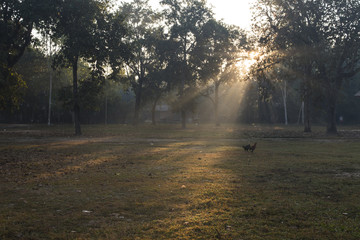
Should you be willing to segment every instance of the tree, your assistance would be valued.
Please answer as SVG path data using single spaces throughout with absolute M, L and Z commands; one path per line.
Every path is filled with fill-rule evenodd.
M 273 94 L 275 90 L 274 83 L 270 78 L 267 68 L 263 68 L 258 66 L 259 65 L 263 65 L 259 61 L 251 71 L 250 76 L 256 80 L 257 86 L 257 94 L 258 98 L 257 100 L 258 118 L 260 122 L 271 123 L 272 123 L 271 105 L 273 97 Z
M 128 75 L 128 79 L 135 94 L 135 107 L 133 123 L 134 125 L 138 125 L 142 98 L 143 98 L 143 89 L 146 84 L 148 85 L 150 69 L 158 59 L 157 59 L 155 50 L 155 43 L 152 39 L 156 39 L 157 35 L 161 35 L 163 31 L 161 26 L 159 26 L 160 15 L 152 10 L 148 4 L 148 0 L 135 0 L 130 3 L 123 3 L 120 13 L 125 16 L 125 20 L 130 28 L 128 36 L 126 40 L 130 47 L 131 55 L 128 60 L 125 61 Z
M 224 24 L 213 19 L 211 19 L 203 26 L 201 39 L 196 47 L 194 53 L 196 53 L 192 56 L 200 67 L 199 74 L 202 85 L 208 86 L 203 94 L 211 100 L 214 106 L 215 123 L 218 127 L 220 124 L 218 116 L 219 94 L 220 86 L 224 84 L 234 82 L 239 80 L 240 74 L 238 64 L 239 53 L 240 49 L 246 49 L 246 33 L 235 27 L 227 26 Z M 212 92 L 214 93 L 214 98 L 210 97 Z
M 19 105 L 21 101 L 21 89 L 25 88 L 26 84 L 18 74 L 14 70 L 15 65 L 23 55 L 26 48 L 31 44 L 33 38 L 32 33 L 34 27 L 41 28 L 54 18 L 53 14 L 58 4 L 58 0 L 41 1 L 43 0 L 3 0 L 0 4 L 0 79 L 0 109 L 4 109 L 8 107 L 15 107 Z
M 193 56 L 197 55 L 197 57 L 202 56 L 202 52 L 198 50 L 197 45 L 203 40 L 202 36 L 203 32 L 202 31 L 204 26 L 209 20 L 213 18 L 213 14 L 211 10 L 205 6 L 205 1 L 193 0 L 164 0 L 160 3 L 167 8 L 163 11 L 169 28 L 169 43 L 168 45 L 169 49 L 168 67 L 173 73 L 173 77 L 174 85 L 177 85 L 178 89 L 179 100 L 178 103 L 181 115 L 182 128 L 186 128 L 186 107 L 190 106 L 194 97 L 193 93 L 196 86 L 196 81 L 200 79 L 197 71 L 200 66 L 194 60 Z
M 310 57 L 304 49 L 308 49 L 315 45 L 314 38 L 309 38 L 308 41 L 303 41 L 310 32 L 314 32 L 311 26 L 307 27 L 303 24 L 301 24 L 302 18 L 296 18 L 292 16 L 297 12 L 298 8 L 289 7 L 289 5 L 294 3 L 285 3 L 285 1 L 277 1 L 279 2 L 263 0 L 265 1 L 258 1 L 258 4 L 255 10 L 258 18 L 254 28 L 259 38 L 259 44 L 262 54 L 261 59 L 261 63 L 258 64 L 259 67 L 271 72 L 280 62 L 287 63 L 289 66 L 292 62 L 293 70 L 293 74 L 295 74 L 303 81 L 302 96 L 306 106 L 309 106 L 310 96 L 310 92 L 308 88 L 310 79 L 312 79 L 311 72 L 299 70 L 312 65 L 311 61 L 315 59 Z M 310 125 L 310 121 L 305 121 L 304 131 L 311 131 Z M 305 118 L 310 119 L 309 111 L 305 111 Z M 306 59 L 311 59 L 309 63 Z M 300 20 L 300 24 L 294 22 L 298 22 Z M 294 14 L 291 13 L 292 10 Z
M 56 66 L 68 67 L 72 67 L 73 99 L 73 105 L 75 132 L 76 135 L 81 135 L 80 118 L 79 93 L 78 84 L 78 65 L 79 61 L 87 62 L 91 72 L 91 81 L 104 81 L 105 65 L 115 52 L 118 53 L 117 48 L 118 45 L 109 47 L 108 44 L 113 42 L 109 34 L 117 36 L 113 31 L 119 31 L 121 36 L 124 32 L 122 28 L 113 29 L 112 26 L 115 24 L 111 21 L 118 19 L 107 13 L 107 9 L 106 2 L 94 0 L 64 0 L 59 11 L 61 13 L 57 22 L 53 29 L 54 37 L 63 40 L 59 51 L 55 57 L 54 61 Z
M 293 63 L 293 71 L 298 71 L 298 75 L 303 79 L 303 97 L 305 104 L 305 113 L 309 114 L 310 100 L 314 91 L 322 91 L 327 101 L 327 133 L 337 133 L 336 122 L 336 105 L 339 92 L 345 80 L 355 75 L 360 70 L 359 61 L 360 54 L 359 27 L 359 15 L 360 3 L 355 0 L 343 1 L 325 0 L 321 1 L 319 0 L 307 1 L 303 0 L 295 1 L 279 1 L 259 0 L 257 10 L 258 16 L 257 31 L 260 37 L 260 41 L 269 51 L 277 51 L 287 55 L 288 61 Z M 307 115 L 306 120 L 305 131 L 311 131 L 309 123 L 310 119 Z M 320 90 L 313 87 L 317 85 L 321 86 Z M 318 84 L 314 84 L 315 79 Z
M 336 118 L 336 109 L 340 91 L 345 81 L 354 76 L 360 71 L 360 64 L 359 66 L 360 57 L 360 2 L 355 0 L 350 0 L 346 1 L 327 1 L 326 6 L 327 13 L 322 34 L 324 37 L 324 46 L 321 56 L 323 61 L 318 62 L 319 76 L 323 82 L 327 104 L 327 133 L 333 134 L 337 133 Z

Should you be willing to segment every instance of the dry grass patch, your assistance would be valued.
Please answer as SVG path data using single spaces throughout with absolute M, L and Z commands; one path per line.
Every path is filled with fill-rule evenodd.
M 360 142 L 356 140 L 336 139 L 286 139 L 280 138 L 268 140 L 259 138 L 246 140 L 236 138 L 233 134 L 241 130 L 226 126 L 222 128 L 212 128 L 210 133 L 201 128 L 198 136 L 195 128 L 182 132 L 178 130 L 158 133 L 155 128 L 146 127 L 142 133 L 141 129 L 133 133 L 126 127 L 116 135 L 101 135 L 102 128 L 91 129 L 97 137 L 68 138 L 58 137 L 40 137 L 17 135 L 0 135 L 0 239 L 293 239 L 359 239 L 360 205 L 358 199 L 360 192 Z M 259 142 L 254 154 L 242 151 L 241 145 L 252 140 Z

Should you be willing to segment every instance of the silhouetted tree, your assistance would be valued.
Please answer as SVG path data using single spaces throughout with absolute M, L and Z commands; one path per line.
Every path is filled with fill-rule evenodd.
M 196 81 L 200 79 L 197 71 L 200 66 L 194 60 L 193 56 L 201 57 L 201 52 L 197 49 L 199 42 L 204 40 L 202 34 L 206 23 L 213 18 L 213 12 L 205 5 L 206 1 L 192 0 L 164 0 L 160 3 L 165 7 L 164 14 L 166 19 L 166 23 L 169 28 L 169 41 L 168 48 L 169 52 L 168 63 L 168 67 L 173 73 L 173 80 L 178 87 L 179 100 L 177 105 L 181 113 L 182 128 L 186 128 L 186 107 L 192 106 L 196 85 Z
M 206 90 L 201 93 L 210 99 L 214 105 L 215 125 L 220 125 L 218 116 L 219 96 L 219 90 L 221 85 L 233 82 L 238 81 L 240 76 L 239 67 L 237 66 L 240 50 L 246 48 L 246 34 L 238 28 L 232 26 L 228 26 L 213 19 L 210 20 L 203 26 L 202 31 L 201 39 L 195 49 L 193 57 L 194 61 L 199 67 L 200 84 L 205 86 Z
M 359 59 L 360 42 L 359 34 L 360 30 L 359 19 L 359 15 L 360 3 L 355 0 L 343 1 L 325 0 L 307 1 L 303 0 L 295 1 L 281 1 L 259 0 L 256 9 L 258 19 L 255 29 L 257 32 L 262 46 L 266 48 L 268 53 L 275 52 L 279 52 L 287 57 L 288 61 L 293 63 L 293 70 L 303 81 L 303 99 L 305 103 L 306 118 L 304 131 L 311 131 L 309 114 L 311 105 L 310 100 L 314 91 L 322 91 L 327 101 L 327 133 L 336 133 L 336 105 L 338 98 L 338 94 L 344 81 L 350 77 L 354 76 L 360 70 Z M 319 86 L 322 88 L 316 88 L 313 86 Z
M 113 38 L 119 30 L 119 36 L 124 34 L 123 28 L 113 28 L 114 22 L 120 20 L 107 13 L 106 1 L 88 0 L 64 0 L 59 11 L 60 14 L 59 19 L 53 29 L 54 37 L 62 40 L 59 51 L 55 57 L 55 65 L 59 66 L 72 68 L 73 97 L 73 106 L 75 130 L 75 135 L 81 135 L 80 118 L 79 94 L 78 83 L 78 65 L 79 61 L 87 62 L 91 71 L 91 81 L 104 81 L 105 65 L 113 55 L 114 51 L 118 54 L 117 47 L 109 44 L 114 42 Z M 119 25 L 123 24 L 120 21 Z M 121 41 L 121 39 L 116 40 Z
M 137 125 L 139 121 L 139 116 L 144 86 L 148 84 L 150 69 L 154 64 L 154 62 L 158 61 L 155 50 L 155 44 L 157 43 L 152 40 L 156 38 L 156 35 L 161 35 L 163 31 L 160 25 L 160 15 L 152 10 L 148 4 L 148 0 L 134 0 L 130 3 L 123 3 L 120 12 L 124 17 L 129 27 L 129 34 L 126 40 L 130 47 L 131 55 L 129 59 L 125 62 L 127 71 L 128 79 L 135 94 L 135 107 L 133 124 Z

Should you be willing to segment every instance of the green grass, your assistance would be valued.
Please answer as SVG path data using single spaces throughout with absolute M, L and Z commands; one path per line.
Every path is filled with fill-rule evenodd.
M 23 126 L 0 132 L 0 239 L 206 239 L 360 239 L 360 141 L 350 128 L 343 129 L 339 136 L 326 136 L 319 127 L 310 135 L 303 134 L 301 127 L 263 126 L 192 126 L 182 131 L 177 125 L 141 126 L 108 125 L 104 126 L 83 126 L 84 137 L 72 137 L 72 126 Z M 244 152 L 240 146 L 256 140 L 259 144 L 254 153 Z

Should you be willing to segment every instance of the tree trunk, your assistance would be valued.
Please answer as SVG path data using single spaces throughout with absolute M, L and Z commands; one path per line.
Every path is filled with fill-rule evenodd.
M 218 93 L 219 91 L 219 84 L 215 84 L 215 97 L 214 104 L 215 118 L 215 122 L 216 126 L 220 126 L 219 118 L 218 113 L 219 97 Z
M 305 92 L 304 101 L 304 132 L 311 132 L 311 120 L 310 99 L 309 100 L 310 96 L 306 93 Z
M 135 103 L 135 109 L 133 121 L 133 125 L 136 126 L 139 124 L 140 107 L 140 98 L 139 93 L 136 94 Z
M 186 129 L 186 112 L 184 104 L 185 100 L 184 102 L 184 79 L 182 79 L 181 87 L 180 91 L 181 105 L 181 117 L 182 129 Z
M 139 78 L 139 82 L 137 90 L 134 92 L 136 92 L 135 105 L 135 109 L 133 123 L 134 126 L 137 126 L 139 123 L 140 110 L 141 106 L 142 90 L 144 77 L 142 76 Z
M 105 117 L 104 115 L 105 120 L 104 118 L 105 121 L 104 122 L 106 126 L 108 122 L 108 99 L 106 91 L 105 92 Z
M 264 97 L 260 97 L 258 103 L 258 108 L 259 122 L 262 123 L 272 124 L 272 120 L 270 108 L 268 102 L 267 103 Z
M 80 118 L 80 111 L 78 95 L 78 82 L 77 78 L 78 62 L 78 56 L 75 56 L 73 60 L 72 66 L 73 68 L 73 93 L 74 107 L 73 105 L 74 117 L 75 135 L 81 135 Z
M 52 97 L 52 72 L 51 63 L 52 59 L 51 38 L 49 38 L 49 57 L 48 61 L 49 79 L 49 98 L 48 115 L 48 124 L 50 127 L 51 123 L 51 115 Z
M 329 100 L 328 103 L 327 120 L 328 121 L 327 126 L 327 133 L 330 134 L 337 134 L 336 117 L 336 95 L 332 95 Z
M 156 123 L 156 107 L 157 103 L 161 96 L 161 94 L 156 97 L 152 107 L 152 125 L 154 125 L 155 127 Z
M 0 103 L 0 110 L 5 110 L 7 106 L 8 102 L 8 97 L 9 91 L 7 91 L 7 85 L 9 80 L 10 72 L 9 74 L 9 69 L 0 65 Z
M 328 79 L 329 86 L 328 99 L 327 120 L 327 134 L 337 134 L 336 113 L 336 108 L 338 96 L 340 90 L 344 79 L 343 79 L 341 75 L 340 75 L 333 77 L 333 81 L 330 80 L 332 79 Z
M 284 83 L 284 87 L 281 89 L 284 107 L 284 117 L 285 125 L 288 125 L 288 121 L 287 106 L 287 84 L 285 80 Z
M 154 125 L 155 127 L 156 123 L 156 102 L 155 102 L 152 107 L 152 125 Z
M 182 129 L 186 129 L 186 112 L 183 108 L 181 111 L 181 117 Z
M 305 73 L 304 76 L 304 84 L 305 86 L 303 92 L 304 111 L 304 132 L 306 132 L 308 133 L 312 131 L 311 128 L 311 92 L 310 81 L 307 75 L 309 75 L 311 74 L 309 73 L 306 75 Z M 311 72 L 310 71 L 307 67 L 306 72 L 307 72 Z
M 186 112 L 184 104 L 184 94 L 186 75 L 184 71 L 181 80 L 180 92 L 181 104 L 181 115 L 182 129 L 186 129 Z M 183 59 L 184 67 L 187 66 L 187 37 L 185 36 L 184 40 L 183 55 Z
M 303 125 L 305 121 L 304 112 L 304 101 L 302 101 L 301 108 L 301 121 Z
M 300 121 L 303 125 L 304 123 L 304 100 L 303 102 L 302 100 L 300 109 L 299 111 L 298 120 L 297 124 L 300 125 Z

